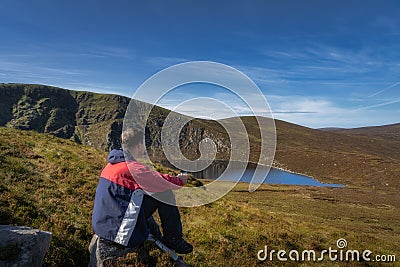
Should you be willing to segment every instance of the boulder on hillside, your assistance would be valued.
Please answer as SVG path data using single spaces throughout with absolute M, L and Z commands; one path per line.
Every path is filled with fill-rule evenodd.
M 52 234 L 48 232 L 23 226 L 0 225 L 0 266 L 21 267 L 32 267 L 41 266 L 45 255 L 49 247 Z

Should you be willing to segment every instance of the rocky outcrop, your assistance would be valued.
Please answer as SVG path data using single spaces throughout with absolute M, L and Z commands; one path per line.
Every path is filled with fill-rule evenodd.
M 0 84 L 0 125 L 25 130 L 34 130 L 41 133 L 48 133 L 59 137 L 68 139 L 106 151 L 120 146 L 120 140 L 125 112 L 130 102 L 130 98 L 121 96 L 68 90 L 44 85 L 14 84 Z M 181 131 L 179 142 L 183 153 L 187 158 L 194 159 L 199 157 L 198 145 L 201 140 L 208 137 L 214 140 L 217 145 L 217 158 L 229 157 L 230 149 L 226 133 L 222 127 L 216 123 L 209 122 L 205 123 L 201 120 L 196 119 L 189 121 Z M 146 144 L 150 156 L 157 160 L 165 159 L 161 142 L 161 129 L 166 118 L 171 111 L 155 106 L 151 113 L 146 128 Z M 145 102 L 135 101 L 136 110 L 140 115 L 148 106 Z M 176 114 L 178 119 L 182 114 Z
M 108 150 L 120 145 L 119 136 L 125 111 L 129 103 L 129 98 L 115 95 L 98 94 L 94 93 L 74 91 L 43 85 L 15 84 L 0 84 L 0 126 L 6 126 L 18 129 L 27 130 L 34 130 L 41 133 L 48 133 L 63 138 L 69 139 L 104 150 Z
M 49 248 L 52 234 L 49 232 L 43 231 L 22 226 L 18 226 L 0 225 L 0 266 L 15 267 L 38 267 L 42 266 L 43 261 L 45 254 Z

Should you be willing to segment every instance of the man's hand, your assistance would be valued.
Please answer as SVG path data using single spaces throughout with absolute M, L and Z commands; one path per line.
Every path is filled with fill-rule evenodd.
M 189 176 L 187 173 L 179 173 L 177 177 L 181 179 L 184 185 L 185 183 L 186 185 L 187 180 Z

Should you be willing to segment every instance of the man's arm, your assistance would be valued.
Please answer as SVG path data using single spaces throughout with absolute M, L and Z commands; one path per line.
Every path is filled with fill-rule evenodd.
M 163 176 L 163 178 L 170 182 L 180 186 L 184 186 L 182 185 L 186 184 L 188 178 L 188 174 L 181 173 L 177 176 L 172 176 L 168 174 L 159 174 Z
M 179 189 L 185 184 L 187 179 L 187 175 L 172 176 L 167 174 L 162 174 L 154 170 L 150 170 L 147 166 L 140 164 L 139 166 L 138 164 L 132 165 L 131 163 L 129 167 L 132 174 L 133 178 L 139 185 L 143 189 L 148 192 L 161 192 L 166 191 L 172 189 Z

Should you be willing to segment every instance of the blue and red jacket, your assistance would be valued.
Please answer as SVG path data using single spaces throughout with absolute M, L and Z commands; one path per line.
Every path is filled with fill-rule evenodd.
M 142 207 L 142 203 L 144 194 L 149 193 L 149 194 L 179 188 L 183 186 L 183 182 L 177 177 L 172 176 L 154 171 L 130 157 L 126 161 L 123 151 L 113 149 L 108 156 L 108 163 L 101 173 L 96 193 L 92 218 L 92 227 L 95 233 L 100 237 L 120 244 L 129 247 L 133 247 L 140 244 L 147 239 L 149 232 L 146 219 Z

